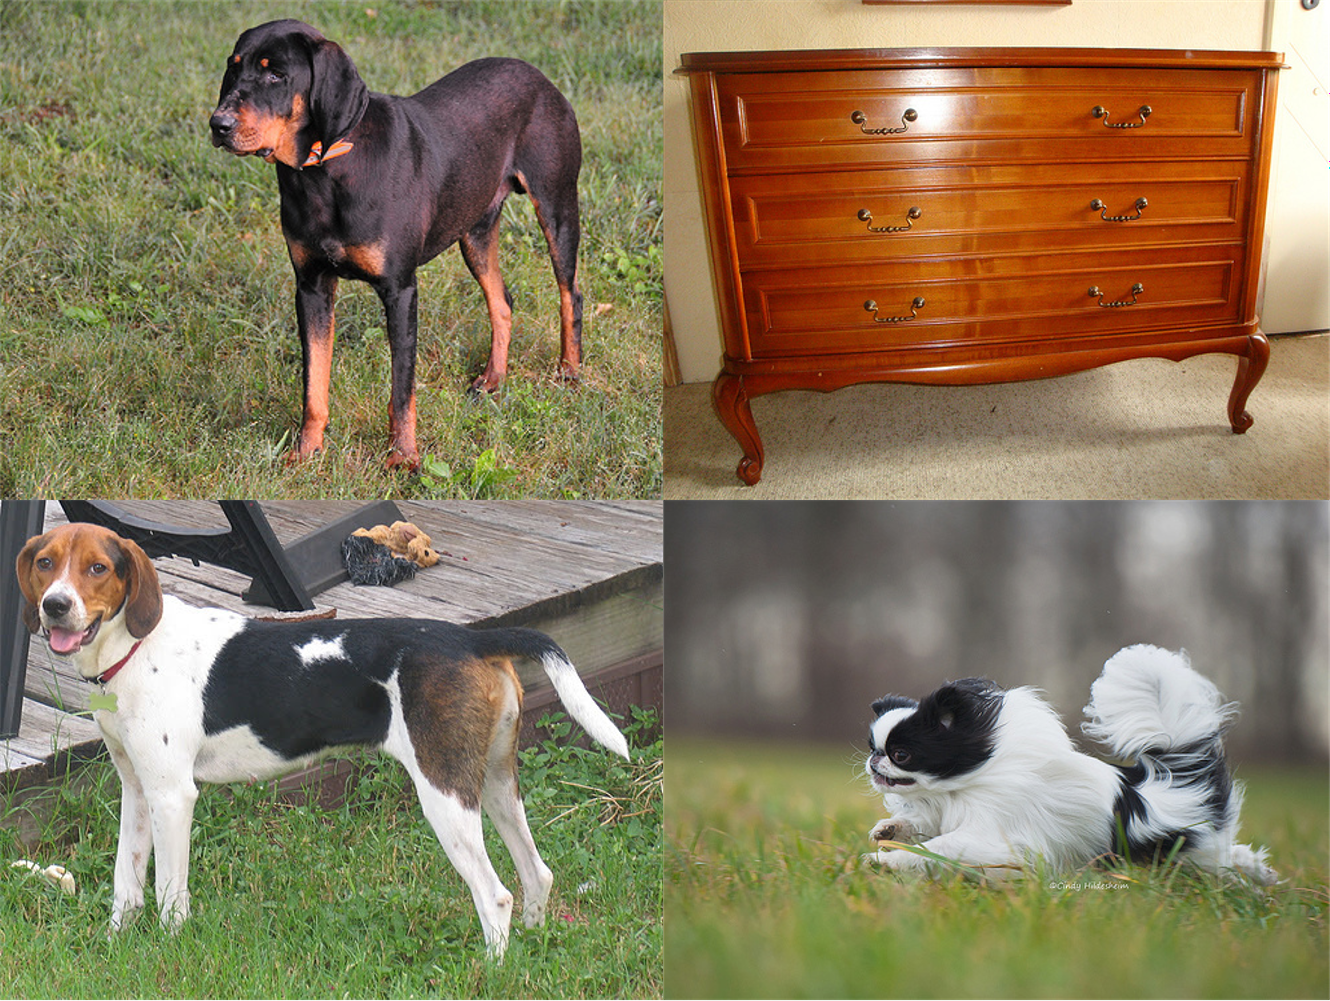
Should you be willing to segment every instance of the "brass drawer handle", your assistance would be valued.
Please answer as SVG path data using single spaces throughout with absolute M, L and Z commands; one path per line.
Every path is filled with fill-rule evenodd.
M 860 126 L 860 131 L 867 135 L 880 135 L 904 133 L 908 128 L 908 124 L 917 120 L 918 114 L 915 109 L 909 108 L 904 113 L 901 120 L 903 124 L 899 127 L 884 127 L 872 129 L 865 127 L 866 117 L 862 111 L 854 110 L 850 116 L 850 120 Z
M 1152 114 L 1152 108 L 1148 105 L 1142 105 L 1138 111 L 1140 122 L 1109 123 L 1108 118 L 1108 111 L 1102 106 L 1097 106 L 1092 109 L 1092 116 L 1097 119 L 1104 118 L 1103 125 L 1108 128 L 1122 129 L 1133 128 L 1140 128 L 1146 123 L 1146 119 Z
M 1097 198 L 1092 201 L 1090 208 L 1095 211 L 1099 211 L 1102 219 L 1109 222 L 1119 222 L 1134 221 L 1141 218 L 1143 209 L 1148 206 L 1148 201 L 1144 196 L 1135 200 L 1136 216 L 1106 216 L 1106 205 L 1102 200 Z
M 1107 303 L 1103 301 L 1103 293 L 1097 286 L 1089 288 L 1088 295 L 1098 299 L 1098 306 L 1105 308 L 1115 308 L 1136 305 L 1137 297 L 1145 291 L 1142 283 L 1135 283 L 1131 289 L 1133 297 L 1130 301 L 1122 300 Z
M 874 313 L 874 321 L 880 323 L 898 323 L 908 321 L 915 318 L 919 309 L 924 308 L 925 302 L 924 297 L 915 297 L 912 302 L 911 314 L 907 316 L 881 317 L 876 315 L 878 307 L 874 300 L 869 300 L 864 303 L 864 310 Z
M 907 231 L 911 229 L 914 221 L 920 218 L 923 212 L 917 207 L 911 207 L 907 213 L 907 223 L 902 226 L 893 226 L 875 227 L 871 226 L 872 214 L 867 208 L 858 211 L 857 218 L 861 221 L 867 223 L 867 231 L 874 233 L 891 233 Z

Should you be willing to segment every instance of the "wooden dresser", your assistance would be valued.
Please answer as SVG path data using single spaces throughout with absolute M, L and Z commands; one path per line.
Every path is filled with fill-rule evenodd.
M 1269 344 L 1257 326 L 1256 307 L 1279 55 L 1273 53 L 993 48 L 685 54 L 679 71 L 690 76 L 693 120 L 724 344 L 724 366 L 713 387 L 718 414 L 745 452 L 736 472 L 749 485 L 758 481 L 765 456 L 748 400 L 784 388 L 831 390 L 859 382 L 983 383 L 1055 376 L 1145 355 L 1177 360 L 1208 351 L 1239 356 L 1227 413 L 1235 433 L 1251 426 L 1243 406 L 1267 364 Z

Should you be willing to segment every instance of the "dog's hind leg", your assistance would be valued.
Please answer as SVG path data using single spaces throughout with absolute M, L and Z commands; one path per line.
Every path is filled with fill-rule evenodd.
M 424 813 L 451 862 L 469 887 L 480 919 L 488 951 L 497 959 L 501 959 L 507 947 L 513 904 L 513 895 L 500 881 L 485 850 L 480 810 L 466 806 L 457 796 L 437 789 L 413 767 L 412 774 Z
M 583 314 L 583 298 L 577 282 L 577 268 L 580 237 L 580 216 L 576 182 L 577 164 L 567 164 L 547 178 L 532 171 L 530 175 L 520 175 L 520 179 L 532 202 L 547 243 L 560 296 L 561 359 L 560 376 L 568 380 L 576 380 L 580 369 Z
M 501 193 L 486 213 L 459 242 L 461 253 L 469 269 L 481 287 L 486 300 L 491 328 L 491 347 L 486 369 L 471 385 L 470 393 L 495 392 L 506 376 L 512 324 L 512 299 L 500 273 L 498 253 L 498 234 L 503 198 Z
M 481 809 L 488 753 L 497 713 L 507 700 L 492 668 L 482 660 L 450 665 L 427 658 L 405 660 L 401 670 L 386 683 L 392 715 L 382 749 L 403 763 L 412 778 L 425 815 L 446 854 L 471 891 L 489 953 L 499 959 L 507 947 L 514 897 L 499 879 L 486 852 L 483 838 Z
M 488 756 L 482 799 L 485 812 L 498 830 L 514 861 L 523 889 L 523 922 L 528 928 L 538 926 L 544 922 L 547 901 L 553 880 L 552 873 L 540 857 L 530 831 L 518 784 L 516 760 L 517 733 L 521 715 L 521 693 L 514 687 L 512 696 L 500 715 Z

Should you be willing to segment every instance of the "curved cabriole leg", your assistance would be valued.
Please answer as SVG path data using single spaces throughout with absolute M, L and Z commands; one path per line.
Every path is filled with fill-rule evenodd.
M 763 447 L 751 413 L 748 397 L 744 389 L 742 377 L 723 373 L 716 380 L 713 386 L 713 400 L 720 419 L 739 444 L 745 453 L 736 470 L 736 475 L 749 486 L 756 484 L 760 479 L 764 458 Z
M 1247 354 L 1239 357 L 1235 381 L 1229 398 L 1228 411 L 1233 433 L 1243 433 L 1253 424 L 1253 419 L 1244 409 L 1248 397 L 1265 370 L 1269 356 L 1269 341 L 1262 332 L 1257 331 L 1249 337 Z

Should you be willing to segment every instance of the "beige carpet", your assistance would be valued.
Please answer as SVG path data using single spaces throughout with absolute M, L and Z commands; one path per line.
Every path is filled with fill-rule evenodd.
M 1156 359 L 1140 359 L 1055 379 L 984 386 L 947 387 L 880 384 L 854 386 L 828 394 L 796 390 L 757 398 L 751 407 L 766 450 L 762 480 L 754 487 L 743 486 L 734 473 L 742 451 L 713 414 L 709 384 L 692 384 L 665 391 L 665 499 L 914 498 L 1277 498 L 1326 498 L 1330 491 L 1330 335 L 1273 338 L 1269 367 L 1246 405 L 1256 422 L 1244 436 L 1231 433 L 1225 411 L 1237 361 L 1229 355 L 1204 355 L 1179 363 Z

